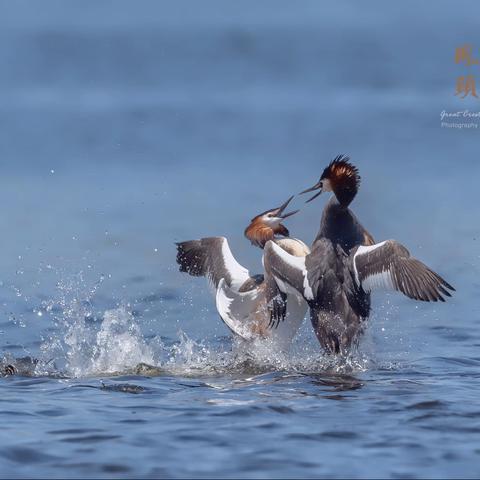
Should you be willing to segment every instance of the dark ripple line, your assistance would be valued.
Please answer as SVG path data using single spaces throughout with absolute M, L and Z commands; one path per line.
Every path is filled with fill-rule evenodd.
M 39 450 L 27 447 L 20 447 L 16 446 L 7 448 L 0 451 L 0 455 L 9 460 L 18 463 L 41 463 L 50 461 L 58 459 L 58 457 L 45 453 Z
M 429 400 L 431 401 L 426 401 L 420 402 L 410 405 L 405 408 L 408 410 L 415 410 L 432 409 L 443 408 L 447 406 L 444 402 L 437 400 Z
M 288 438 L 298 440 L 306 440 L 315 441 L 322 440 L 326 438 L 336 439 L 341 440 L 351 440 L 359 438 L 359 436 L 356 432 L 348 431 L 324 431 L 326 432 L 312 433 L 292 433 L 287 435 Z
M 102 430 L 103 429 L 93 428 L 72 428 L 70 429 L 65 429 L 48 431 L 47 433 L 52 434 L 79 434 L 95 432 L 101 432 Z
M 94 443 L 121 438 L 121 435 L 89 435 L 91 436 L 79 437 L 69 437 L 61 439 L 62 442 L 73 443 Z

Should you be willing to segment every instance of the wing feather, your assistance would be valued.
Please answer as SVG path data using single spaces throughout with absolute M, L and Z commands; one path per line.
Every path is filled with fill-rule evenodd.
M 255 308 L 258 296 L 258 291 L 254 290 L 247 292 L 240 292 L 232 290 L 226 283 L 225 279 L 221 279 L 218 286 L 216 294 L 216 305 L 219 315 L 232 332 L 246 340 L 252 339 L 254 335 L 251 328 L 251 318 Z
M 366 291 L 371 291 L 377 288 L 387 288 L 399 291 L 413 299 L 424 301 L 445 301 L 444 296 L 451 296 L 450 291 L 456 290 L 440 276 L 420 261 L 412 257 L 407 249 L 402 245 L 394 240 L 388 240 L 383 242 L 369 246 L 359 246 L 353 255 L 353 266 L 357 285 L 362 287 Z
M 238 290 L 246 282 L 251 279 L 249 271 L 237 262 L 230 249 L 227 239 L 224 237 L 208 237 L 197 240 L 193 240 L 176 243 L 177 247 L 177 255 L 176 260 L 180 267 L 180 271 L 188 273 L 193 276 L 205 276 L 215 291 L 218 286 L 220 281 L 223 277 L 228 286 Z
M 280 290 L 285 291 L 284 284 L 287 284 L 295 290 L 307 300 L 313 300 L 313 293 L 308 278 L 308 274 L 305 263 L 305 257 L 300 257 L 291 255 L 279 246 L 274 243 L 276 242 L 268 241 L 264 249 L 264 259 L 265 271 L 269 270 L 278 282 Z

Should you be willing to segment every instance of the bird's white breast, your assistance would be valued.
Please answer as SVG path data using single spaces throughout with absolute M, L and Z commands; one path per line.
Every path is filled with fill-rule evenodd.
M 310 252 L 310 248 L 302 241 L 298 239 L 294 238 L 281 238 L 274 242 L 287 252 L 292 255 L 300 257 L 307 256 Z

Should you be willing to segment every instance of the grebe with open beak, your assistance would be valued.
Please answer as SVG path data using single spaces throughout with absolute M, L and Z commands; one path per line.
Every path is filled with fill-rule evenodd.
M 253 340 L 257 338 L 269 339 L 281 349 L 287 349 L 299 328 L 305 316 L 307 305 L 301 294 L 294 289 L 280 291 L 275 280 L 268 269 L 261 275 L 250 275 L 249 271 L 237 262 L 231 252 L 227 239 L 223 237 L 210 237 L 177 243 L 177 262 L 180 266 L 180 271 L 188 273 L 193 276 L 205 276 L 214 290 L 217 310 L 223 320 L 233 333 L 246 340 Z M 262 249 L 269 240 L 280 249 L 295 257 L 303 257 L 311 251 L 301 240 L 289 237 L 289 231 L 281 222 L 299 211 L 284 213 L 293 196 L 279 207 L 264 212 L 253 218 L 245 231 L 245 236 L 256 246 Z
M 454 288 L 441 277 L 420 261 L 412 257 L 407 249 L 395 240 L 388 240 L 377 243 L 359 222 L 349 207 L 358 190 L 360 179 L 357 168 L 351 164 L 347 156 L 338 156 L 324 170 L 319 181 L 312 187 L 302 193 L 319 190 L 308 202 L 324 192 L 333 192 L 333 196 L 324 209 L 318 234 L 313 243 L 311 253 L 302 259 L 292 256 L 272 242 L 266 243 L 264 255 L 265 268 L 269 269 L 276 280 L 287 284 L 301 292 L 310 307 L 311 321 L 319 342 L 328 353 L 347 353 L 357 342 L 370 313 L 370 292 L 378 288 L 384 288 L 399 291 L 410 298 L 423 301 L 445 301 L 444 296 L 450 297 Z

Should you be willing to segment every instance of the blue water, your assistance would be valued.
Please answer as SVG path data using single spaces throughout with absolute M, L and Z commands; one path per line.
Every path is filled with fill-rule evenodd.
M 476 71 L 454 63 L 455 46 L 472 42 L 480 53 L 479 2 L 278 2 L 30 1 L 0 2 L 0 203 L 1 207 L 0 338 L 2 365 L 14 364 L 19 374 L 0 379 L 0 478 L 116 477 L 234 477 L 477 478 L 480 474 L 480 248 L 478 203 L 479 131 L 440 128 L 441 110 L 480 109 L 479 99 L 454 97 L 456 77 Z M 327 163 L 338 153 L 349 153 L 362 174 L 362 188 L 352 207 L 377 240 L 396 238 L 455 286 L 458 292 L 445 304 L 419 304 L 397 295 L 376 294 L 369 328 L 357 355 L 346 364 L 324 359 L 307 321 L 288 357 L 259 351 L 251 358 L 237 349 L 216 313 L 204 281 L 177 272 L 174 241 L 225 234 L 237 259 L 253 271 L 261 272 L 261 254 L 241 234 L 251 217 L 314 183 Z M 305 207 L 287 223 L 291 233 L 309 243 L 315 236 L 326 195 Z

